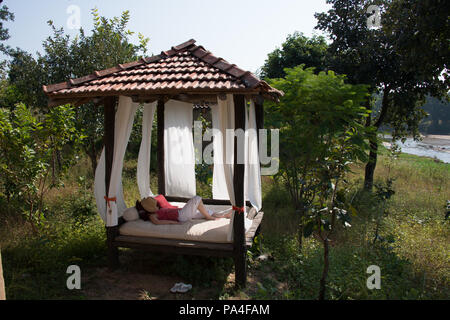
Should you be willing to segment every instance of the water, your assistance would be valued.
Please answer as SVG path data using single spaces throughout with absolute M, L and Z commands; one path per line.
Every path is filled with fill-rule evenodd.
M 424 156 L 433 158 L 437 158 L 445 163 L 450 163 L 450 136 L 428 136 L 423 139 L 423 141 L 415 141 L 411 138 L 407 138 L 405 142 L 397 141 L 397 143 L 401 149 L 403 153 L 411 154 L 420 156 Z M 385 142 L 384 145 L 388 147 L 391 145 Z M 391 137 L 385 136 L 386 139 Z

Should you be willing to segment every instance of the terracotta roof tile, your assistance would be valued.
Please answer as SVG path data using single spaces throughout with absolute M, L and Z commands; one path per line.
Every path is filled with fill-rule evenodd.
M 257 90 L 270 95 L 276 100 L 283 93 L 271 87 L 265 82 L 260 80 L 251 73 L 243 70 L 223 59 L 215 56 L 200 46 L 195 45 L 195 40 L 192 39 L 158 55 L 141 59 L 133 62 L 121 64 L 115 67 L 100 71 L 96 71 L 92 74 L 84 77 L 53 85 L 43 86 L 45 93 L 49 96 L 55 98 L 70 98 L 72 94 L 80 98 L 84 94 L 102 93 L 107 94 L 125 94 L 129 92 L 133 94 L 159 94 L 165 90 L 186 91 L 200 90 L 213 92 L 218 90 L 222 92 L 237 90 L 244 92 L 248 90 Z

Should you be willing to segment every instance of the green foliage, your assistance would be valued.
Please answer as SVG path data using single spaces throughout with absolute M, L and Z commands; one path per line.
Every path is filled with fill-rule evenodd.
M 69 219 L 59 207 L 59 213 L 55 214 L 40 227 L 39 234 L 28 234 L 12 243 L 7 244 L 2 247 L 2 254 L 7 297 L 12 300 L 17 299 L 33 299 L 37 300 L 48 299 L 79 299 L 83 297 L 79 292 L 67 290 L 65 284 L 68 276 L 66 272 L 68 266 L 74 264 L 78 265 L 84 270 L 91 265 L 106 264 L 106 242 L 103 222 L 97 217 L 80 222 Z
M 427 117 L 420 123 L 419 128 L 420 132 L 427 134 L 450 134 L 450 102 L 427 96 L 426 103 L 421 108 L 427 113 Z
M 278 175 L 281 176 L 291 197 L 295 209 L 305 220 L 305 215 L 313 206 L 318 197 L 322 210 L 325 201 L 331 196 L 334 181 L 340 180 L 349 169 L 350 164 L 360 160 L 366 160 L 366 154 L 367 144 L 364 138 L 369 133 L 363 122 L 370 112 L 362 106 L 367 94 L 366 86 L 346 84 L 344 76 L 337 75 L 331 71 L 314 74 L 312 67 L 304 70 L 302 65 L 291 69 L 285 69 L 286 78 L 270 80 L 270 84 L 285 92 L 279 104 L 268 104 L 266 122 L 276 128 L 280 128 L 280 166 Z M 311 224 L 307 224 L 306 234 L 311 235 Z
M 344 177 L 350 170 L 350 165 L 359 161 L 367 161 L 366 151 L 368 147 L 366 137 L 373 134 L 373 129 L 365 125 L 366 118 L 370 116 L 370 111 L 361 105 L 368 99 L 367 87 L 363 85 L 352 85 L 345 82 L 345 76 L 340 76 L 331 71 L 314 74 L 312 67 L 304 70 L 302 65 L 291 69 L 285 68 L 286 78 L 269 80 L 270 84 L 285 92 L 279 104 L 269 104 L 268 122 L 275 127 L 280 128 L 280 165 L 278 174 L 282 176 L 295 208 L 300 217 L 299 233 L 298 238 L 301 247 L 301 238 L 311 236 L 314 231 L 323 242 L 325 252 L 324 273 L 321 281 L 320 298 L 325 297 L 325 281 L 328 270 L 328 242 L 338 222 L 346 227 L 350 225 L 350 217 L 345 199 L 346 187 L 340 184 L 345 184 Z
M 5 92 L 9 93 L 13 90 L 17 90 L 20 94 L 17 101 L 12 101 L 14 96 L 10 94 L 0 99 L 6 100 L 10 109 L 16 103 L 21 101 L 28 105 L 46 111 L 47 99 L 42 89 L 42 85 L 66 81 L 70 78 L 81 77 L 92 73 L 97 70 L 103 70 L 124 63 L 136 60 L 146 52 L 146 48 L 149 40 L 139 34 L 139 45 L 132 44 L 130 38 L 134 33 L 126 29 L 130 19 L 129 11 L 124 11 L 121 16 L 109 19 L 101 16 L 96 8 L 92 12 L 94 25 L 90 35 L 86 34 L 84 30 L 80 29 L 79 34 L 73 38 L 66 34 L 63 28 L 56 28 L 51 20 L 48 23 L 54 33 L 43 42 L 43 53 L 38 53 L 37 59 L 21 49 L 10 50 L 9 54 L 12 58 L 9 67 L 9 83 L 5 84 Z M 79 130 L 83 129 L 87 137 L 83 142 L 83 149 L 90 158 L 93 172 L 94 172 L 101 149 L 103 130 L 103 108 L 89 103 L 76 108 L 76 125 Z
M 10 37 L 8 30 L 8 29 L 4 28 L 3 23 L 5 21 L 14 21 L 14 14 L 10 12 L 8 7 L 4 4 L 0 9 L 0 41 L 4 41 L 9 39 Z M 0 51 L 5 52 L 8 50 L 8 47 L 5 47 L 4 44 L 0 43 Z
M 261 78 L 280 78 L 285 76 L 284 69 L 287 68 L 292 68 L 302 64 L 304 64 L 307 68 L 314 67 L 316 72 L 325 71 L 327 68 L 327 45 L 324 37 L 320 36 L 315 36 L 308 38 L 301 33 L 295 31 L 292 35 L 288 35 L 287 38 L 280 48 L 275 49 L 273 52 L 269 53 L 264 65 L 261 69 Z
M 330 68 L 341 74 L 347 74 L 351 83 L 363 83 L 369 85 L 371 93 L 384 92 L 380 113 L 373 113 L 373 117 L 368 119 L 367 124 L 372 124 L 377 128 L 386 125 L 392 128 L 392 135 L 397 139 L 408 135 L 419 136 L 419 123 L 427 115 L 420 107 L 424 102 L 425 96 L 429 94 L 436 97 L 447 97 L 448 85 L 448 64 L 449 48 L 446 44 L 450 38 L 447 13 L 442 8 L 445 2 L 438 0 L 421 1 L 395 0 L 350 0 L 346 1 L 336 0 L 326 0 L 332 6 L 329 11 L 315 14 L 318 21 L 317 28 L 328 33 L 332 41 L 328 48 L 331 56 Z M 371 190 L 376 163 L 377 142 L 371 138 L 372 151 L 366 169 L 366 188 Z M 381 27 L 371 30 L 367 25 L 367 10 L 369 5 L 376 5 L 381 11 Z
M 76 194 L 70 195 L 64 203 L 62 208 L 68 213 L 69 217 L 74 218 L 78 222 L 82 223 L 97 215 L 98 214 L 96 205 L 92 190 L 88 186 L 88 182 L 85 176 L 79 176 L 77 183 L 78 186 Z
M 64 173 L 74 164 L 76 155 L 83 137 L 75 128 L 75 115 L 73 109 L 69 106 L 61 106 L 53 109 L 41 119 L 33 115 L 32 111 L 23 104 L 19 104 L 13 112 L 0 108 L 0 196 L 4 196 L 8 203 L 16 203 L 26 207 L 30 221 L 37 216 L 37 221 L 41 220 L 43 212 L 43 196 L 51 189 L 60 185 Z

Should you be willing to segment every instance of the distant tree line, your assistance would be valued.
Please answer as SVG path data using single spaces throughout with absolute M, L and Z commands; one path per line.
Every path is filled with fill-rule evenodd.
M 427 97 L 426 102 L 422 107 L 425 112 L 427 112 L 428 116 L 422 120 L 419 126 L 419 131 L 424 134 L 431 134 L 450 135 L 450 103 L 446 101 L 437 98 L 431 97 Z

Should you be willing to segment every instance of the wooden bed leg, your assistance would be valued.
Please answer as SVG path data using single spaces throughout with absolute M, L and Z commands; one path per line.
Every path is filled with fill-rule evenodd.
M 113 226 L 115 227 L 106 227 L 107 239 L 108 261 L 108 265 L 109 269 L 114 270 L 118 268 L 120 264 L 119 262 L 118 249 L 117 247 L 113 245 L 113 242 L 116 236 L 118 231 L 118 226 Z
M 235 210 L 233 222 L 233 232 L 235 272 L 235 284 L 236 288 L 244 288 L 246 285 L 247 276 L 246 263 L 246 247 L 244 219 L 244 213 Z M 244 192 L 244 181 L 245 165 L 238 160 L 238 143 L 245 143 L 235 135 L 234 140 L 234 168 L 233 183 L 235 195 L 235 204 L 239 209 L 245 205 Z M 242 95 L 234 95 L 235 121 L 235 128 L 236 130 L 245 128 L 245 114 L 246 106 L 245 97 Z
M 104 110 L 104 134 L 105 156 L 105 183 L 106 195 L 110 194 L 109 193 L 110 181 L 113 161 L 114 147 L 115 116 L 115 106 L 117 101 L 116 97 L 108 97 L 105 99 Z M 115 238 L 118 233 L 118 226 L 107 227 L 106 226 L 108 265 L 110 269 L 116 269 L 119 265 L 118 252 L 118 248 L 113 245 Z
M 235 273 L 235 285 L 236 289 L 241 289 L 246 287 L 247 273 L 246 252 L 242 252 L 244 253 L 237 253 L 234 255 Z

